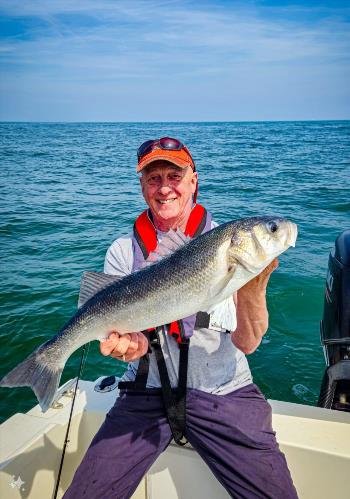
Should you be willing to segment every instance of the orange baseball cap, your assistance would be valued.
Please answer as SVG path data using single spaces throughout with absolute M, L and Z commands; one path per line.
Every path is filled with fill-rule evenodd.
M 139 151 L 146 145 L 144 154 L 138 152 L 138 163 L 136 169 L 137 173 L 141 172 L 142 170 L 153 162 L 159 160 L 164 160 L 172 163 L 181 168 L 185 168 L 189 166 L 195 171 L 195 167 L 194 162 L 187 148 L 180 141 L 166 137 L 161 139 L 152 141 L 148 141 L 141 145 Z M 173 141 L 176 145 L 176 149 L 168 148 L 169 141 Z M 162 146 L 162 141 L 165 141 L 166 148 Z

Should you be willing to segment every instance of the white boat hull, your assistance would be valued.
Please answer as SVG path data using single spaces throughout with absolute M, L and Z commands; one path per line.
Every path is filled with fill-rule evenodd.
M 285 453 L 300 499 L 344 499 L 349 497 L 348 476 L 350 469 L 350 414 L 319 408 L 270 400 L 273 411 L 273 424 L 281 449 Z M 0 426 L 0 497 L 8 499 L 20 498 L 39 499 L 53 496 L 71 404 L 71 398 L 64 396 L 59 401 L 63 406 L 59 409 L 50 409 L 43 415 L 38 405 L 26 414 L 16 414 Z M 172 443 L 155 463 L 134 494 L 133 499 L 222 499 L 230 497 L 191 447 L 181 448 Z M 92 438 L 103 421 L 105 414 L 114 402 L 118 391 L 98 393 L 93 390 L 95 383 L 80 380 L 69 440 L 62 473 L 58 497 L 62 497 Z

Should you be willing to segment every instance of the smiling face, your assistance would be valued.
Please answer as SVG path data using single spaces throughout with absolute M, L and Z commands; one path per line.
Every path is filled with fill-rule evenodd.
M 197 181 L 197 175 L 190 167 L 184 168 L 180 168 L 167 161 L 160 160 L 152 163 L 149 167 L 145 169 L 140 179 L 143 196 L 153 215 L 155 226 L 160 230 L 167 231 L 171 228 L 175 229 L 179 227 L 184 230 L 192 208 L 192 197 L 196 189 Z

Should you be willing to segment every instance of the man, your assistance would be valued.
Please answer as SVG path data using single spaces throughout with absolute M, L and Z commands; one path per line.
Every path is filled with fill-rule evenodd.
M 137 332 L 121 336 L 115 330 L 101 346 L 101 353 L 130 363 L 122 379 L 120 395 L 94 439 L 64 498 L 129 498 L 148 469 L 173 438 L 181 445 L 189 441 L 232 497 L 247 498 L 297 498 L 283 454 L 279 451 L 271 425 L 271 409 L 260 391 L 253 383 L 245 355 L 255 351 L 268 327 L 268 314 L 266 306 L 266 288 L 270 275 L 279 263 L 275 259 L 262 273 L 239 290 L 225 305 L 230 311 L 230 332 L 215 315 L 201 314 L 146 333 Z M 172 229 L 181 231 L 193 237 L 216 226 L 205 209 L 196 203 L 198 180 L 194 162 L 188 149 L 177 139 L 166 137 L 147 141 L 138 150 L 137 172 L 141 174 L 140 181 L 142 192 L 149 209 L 136 219 L 133 234 L 117 239 L 108 250 L 105 262 L 105 273 L 123 276 L 139 269 L 155 246 Z

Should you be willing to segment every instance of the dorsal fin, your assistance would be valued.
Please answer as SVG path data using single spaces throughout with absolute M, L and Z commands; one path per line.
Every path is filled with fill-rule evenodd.
M 78 304 L 78 309 L 83 305 L 98 292 L 121 279 L 121 277 L 107 274 L 101 272 L 85 271 L 82 276 Z
M 162 239 L 158 244 L 155 250 L 151 252 L 146 260 L 142 266 L 142 268 L 153 264 L 170 255 L 190 241 L 191 241 L 191 237 L 187 236 L 183 233 L 181 229 L 177 229 L 176 233 L 173 229 L 169 229 L 171 230 L 165 234 Z

